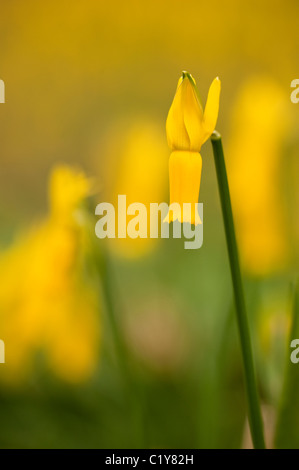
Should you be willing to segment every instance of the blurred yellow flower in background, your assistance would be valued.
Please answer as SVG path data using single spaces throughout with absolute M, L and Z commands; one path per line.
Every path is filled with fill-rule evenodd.
M 257 314 L 258 318 L 258 333 L 261 349 L 264 355 L 269 359 L 269 356 L 282 345 L 285 346 L 286 339 L 288 336 L 291 325 L 291 315 L 287 305 L 283 298 L 275 298 L 272 303 L 268 300 L 265 305 L 261 305 L 260 309 Z M 283 356 L 281 353 L 279 357 Z
M 209 90 L 206 106 L 204 112 L 198 97 L 195 80 L 188 72 L 182 72 L 182 76 L 179 80 L 175 96 L 169 111 L 166 124 L 166 129 L 168 144 L 172 151 L 169 161 L 170 204 L 176 204 L 173 209 L 169 210 L 168 214 L 164 220 L 168 222 L 178 220 L 181 222 L 188 222 L 196 225 L 201 223 L 195 204 L 198 203 L 202 165 L 202 159 L 199 152 L 203 144 L 210 136 L 215 128 L 217 120 L 219 108 L 219 101 L 221 84 L 218 78 L 214 79 Z M 183 203 L 192 203 L 191 213 L 187 214 L 183 214 Z
M 2 376 L 10 381 L 17 382 L 28 374 L 37 353 L 43 353 L 51 369 L 60 377 L 70 382 L 78 382 L 88 378 L 95 368 L 97 363 L 99 342 L 99 320 L 98 316 L 99 304 L 96 293 L 84 267 L 87 249 L 86 239 L 81 206 L 90 191 L 90 183 L 83 173 L 66 166 L 58 166 L 53 171 L 50 181 L 50 212 L 46 220 L 33 228 L 0 256 L 0 327 L 2 338 L 7 346 L 6 351 L 6 364 Z
M 66 219 L 74 218 L 75 214 L 74 212 L 80 205 L 87 195 L 89 195 L 91 191 L 91 180 L 86 178 L 83 172 L 75 171 L 67 166 L 59 166 L 52 174 L 50 181 L 49 195 L 51 210 L 51 216 L 57 219 L 59 218 Z
M 240 251 L 243 264 L 247 272 L 256 275 L 266 275 L 281 269 L 286 265 L 288 257 L 288 247 L 286 211 L 284 205 L 282 178 L 282 170 L 284 163 L 282 152 L 290 122 L 289 99 L 287 92 L 271 79 L 259 77 L 246 81 L 237 98 L 233 112 L 232 130 L 229 144 L 228 155 L 229 178 L 237 230 Z
M 115 206 L 116 214 L 116 232 L 117 230 L 117 207 L 118 195 L 126 195 L 127 206 L 135 202 L 143 203 L 147 209 L 148 216 L 147 225 L 148 229 L 147 238 L 121 238 L 109 239 L 110 248 L 116 255 L 129 258 L 143 256 L 155 249 L 159 240 L 149 237 L 150 218 L 150 203 L 162 203 L 167 191 L 167 146 L 162 132 L 157 124 L 149 118 L 140 118 L 135 120 L 117 124 L 108 134 L 107 143 L 102 151 L 105 157 L 101 163 L 100 172 L 103 184 L 103 197 Z M 99 150 L 95 150 L 97 161 Z
M 264 291 L 261 298 L 256 312 L 257 324 L 256 322 L 257 341 L 256 345 L 258 351 L 257 355 L 259 364 L 258 368 L 263 371 L 261 379 L 265 391 L 273 402 L 278 400 L 281 392 L 282 382 L 281 378 L 283 374 L 285 366 L 285 361 L 289 346 L 288 342 L 292 321 L 292 306 L 290 296 L 286 295 L 286 292 L 280 290 L 277 287 L 274 293 L 271 289 L 268 293 Z

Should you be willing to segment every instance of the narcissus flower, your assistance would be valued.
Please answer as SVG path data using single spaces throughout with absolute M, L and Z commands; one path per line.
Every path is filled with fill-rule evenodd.
M 166 128 L 168 144 L 172 151 L 169 162 L 170 196 L 170 205 L 173 205 L 164 221 L 170 222 L 177 220 L 180 222 L 188 222 L 196 225 L 202 223 L 196 210 L 195 210 L 199 195 L 202 165 L 202 159 L 200 153 L 201 146 L 210 136 L 215 129 L 219 108 L 219 100 L 221 84 L 219 79 L 215 78 L 210 87 L 206 104 L 205 109 L 202 108 L 197 90 L 195 81 L 189 73 L 183 72 L 178 84 L 175 96 L 167 117 Z M 192 210 L 187 215 L 183 208 L 184 203 L 191 203 Z

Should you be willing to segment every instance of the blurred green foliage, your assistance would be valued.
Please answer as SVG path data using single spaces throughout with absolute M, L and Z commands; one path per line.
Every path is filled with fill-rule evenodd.
M 299 371 L 298 364 L 294 363 L 290 360 L 290 355 L 294 348 L 290 347 L 293 340 L 299 338 L 299 284 L 297 283 L 292 292 L 292 324 L 288 344 L 289 347 L 287 353 L 285 370 L 283 391 L 280 403 L 275 440 L 276 447 L 278 448 L 297 449 L 299 445 L 299 440 L 297 431 L 299 423 L 299 414 L 297 410 L 299 405 L 297 389 L 299 377 Z

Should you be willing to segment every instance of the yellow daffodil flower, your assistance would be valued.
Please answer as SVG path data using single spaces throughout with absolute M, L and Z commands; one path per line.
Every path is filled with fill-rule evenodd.
M 219 108 L 219 101 L 221 84 L 218 77 L 213 80 L 209 90 L 206 105 L 204 111 L 200 102 L 195 81 L 189 73 L 183 72 L 178 84 L 175 96 L 167 117 L 166 128 L 168 144 L 172 151 L 169 162 L 170 198 L 170 204 L 174 204 L 173 209 L 170 209 L 168 214 L 164 220 L 169 222 L 177 220 L 180 222 L 188 222 L 195 225 L 202 224 L 198 214 L 195 209 L 198 202 L 202 165 L 202 159 L 200 153 L 201 146 L 205 143 L 214 130 L 216 125 Z M 191 214 L 187 215 L 183 213 L 183 203 L 191 203 L 192 207 Z
M 0 325 L 1 337 L 7 345 L 7 361 L 1 375 L 1 380 L 14 383 L 26 378 L 33 367 L 36 353 L 42 352 L 49 368 L 62 379 L 71 383 L 77 383 L 89 379 L 97 365 L 100 338 L 99 305 L 98 297 L 93 285 L 93 275 L 87 270 L 88 258 L 87 228 L 84 224 L 84 201 L 90 193 L 90 182 L 82 172 L 63 165 L 55 168 L 50 179 L 50 212 L 46 218 L 26 233 L 9 248 L 0 254 Z
M 235 103 L 232 107 L 232 131 L 229 139 L 228 164 L 230 179 L 230 183 L 236 227 L 242 263 L 245 270 L 248 274 L 255 276 L 266 276 L 279 272 L 287 267 L 290 254 L 290 237 L 288 231 L 291 224 L 288 218 L 288 211 L 284 194 L 283 180 L 285 160 L 283 156 L 283 149 L 286 144 L 292 119 L 287 92 L 270 77 L 261 77 L 257 76 L 249 79 L 244 83 L 239 92 Z

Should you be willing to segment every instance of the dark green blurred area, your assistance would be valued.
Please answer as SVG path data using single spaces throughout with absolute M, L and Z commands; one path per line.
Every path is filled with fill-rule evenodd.
M 218 128 L 223 133 L 224 148 L 233 132 L 230 117 L 239 89 L 252 76 L 269 76 L 289 93 L 291 79 L 296 77 L 299 40 L 297 24 L 299 5 L 295 0 L 244 3 L 240 0 L 205 2 L 192 1 L 138 2 L 57 1 L 45 2 L 13 0 L 6 2 L 0 0 L 0 78 L 6 82 L 6 103 L 0 106 L 0 247 L 6 248 L 21 230 L 25 230 L 46 213 L 48 176 L 55 162 L 78 164 L 101 185 L 105 179 L 101 172 L 106 163 L 107 138 L 118 143 L 117 123 L 144 116 L 161 127 L 163 133 L 167 113 L 182 69 L 191 70 L 204 97 L 213 78 L 219 75 L 223 84 Z M 0 448 L 135 448 L 233 448 L 251 445 L 245 434 L 246 408 L 240 350 L 236 327 L 230 276 L 211 148 L 208 142 L 202 151 L 204 161 L 200 198 L 204 203 L 204 246 L 195 252 L 183 250 L 183 240 L 161 240 L 152 251 L 137 259 L 123 259 L 111 254 L 115 282 L 120 294 L 115 300 L 121 305 L 120 326 L 131 354 L 130 368 L 135 379 L 129 402 L 105 308 L 101 313 L 102 344 L 96 374 L 86 383 L 72 386 L 47 373 L 42 357 L 37 359 L 35 371 L 26 382 L 14 387 L 0 382 Z M 290 316 L 290 286 L 296 270 L 296 253 L 291 252 L 292 266 L 263 277 L 247 276 L 245 286 L 262 405 L 276 418 L 288 353 L 287 333 L 284 327 Z M 284 401 L 284 410 L 295 417 L 289 432 L 278 443 L 280 447 L 298 446 L 294 434 L 299 414 L 298 402 Z M 266 430 L 269 442 L 273 443 L 274 425 L 271 418 Z M 299 154 L 296 125 L 292 143 L 295 157 Z M 292 114 L 296 106 L 289 101 L 286 105 Z M 285 167 L 292 168 L 289 158 Z M 151 324 L 151 313 L 157 323 Z
M 37 372 L 36 376 L 30 380 L 28 385 L 17 390 L 1 389 L 1 447 L 84 447 L 123 448 L 141 446 L 164 448 L 221 447 L 239 447 L 244 425 L 245 409 L 241 362 L 235 328 L 231 316 L 229 273 L 218 264 L 219 257 L 209 257 L 210 272 L 203 268 L 203 256 L 178 258 L 178 271 L 169 271 L 169 261 L 176 251 L 174 246 L 172 251 L 164 252 L 162 263 L 158 257 L 130 266 L 118 266 L 117 280 L 121 287 L 126 311 L 136 311 L 134 295 L 145 285 L 147 299 L 160 294 L 172 296 L 179 290 L 181 299 L 188 298 L 181 312 L 190 343 L 188 356 L 178 370 L 158 373 L 136 356 L 132 367 L 135 372 L 136 389 L 130 391 L 140 402 L 137 423 L 135 415 L 130 411 L 125 389 L 109 331 L 109 325 L 104 321 L 104 343 L 99 364 L 99 372 L 89 384 L 76 387 L 65 386 Z M 217 287 L 217 297 L 213 296 L 212 279 Z M 183 275 L 185 268 L 190 272 L 190 280 Z
M 123 312 L 122 322 L 130 313 L 138 315 L 138 305 L 141 309 L 153 298 L 159 299 L 155 303 L 157 310 L 165 308 L 160 298 L 175 298 L 180 307 L 179 314 L 188 342 L 187 353 L 179 366 L 172 369 L 158 370 L 134 352 L 131 367 L 134 374 L 135 387 L 130 391 L 137 408 L 137 417 L 128 399 L 107 316 L 102 314 L 103 341 L 98 373 L 88 383 L 77 386 L 68 386 L 46 375 L 37 367 L 35 374 L 26 385 L 15 389 L 1 387 L 1 447 L 116 448 L 237 448 L 243 445 L 244 424 L 246 417 L 246 409 L 240 351 L 235 322 L 232 294 L 222 229 L 219 225 L 219 243 L 207 218 L 205 222 L 205 246 L 194 255 L 178 248 L 180 240 L 164 242 L 155 256 L 134 263 L 114 262 L 115 281 L 119 287 Z M 266 359 L 260 351 L 254 314 L 258 300 L 256 282 L 247 282 L 247 295 L 256 356 L 261 353 L 258 374 L 262 401 L 271 406 L 277 405 L 280 383 L 276 386 L 276 375 L 282 378 L 285 343 L 278 345 L 278 359 L 273 355 Z M 280 280 L 268 282 L 270 292 L 280 288 L 285 296 L 286 283 Z M 170 269 L 172 257 L 176 258 L 177 269 Z

